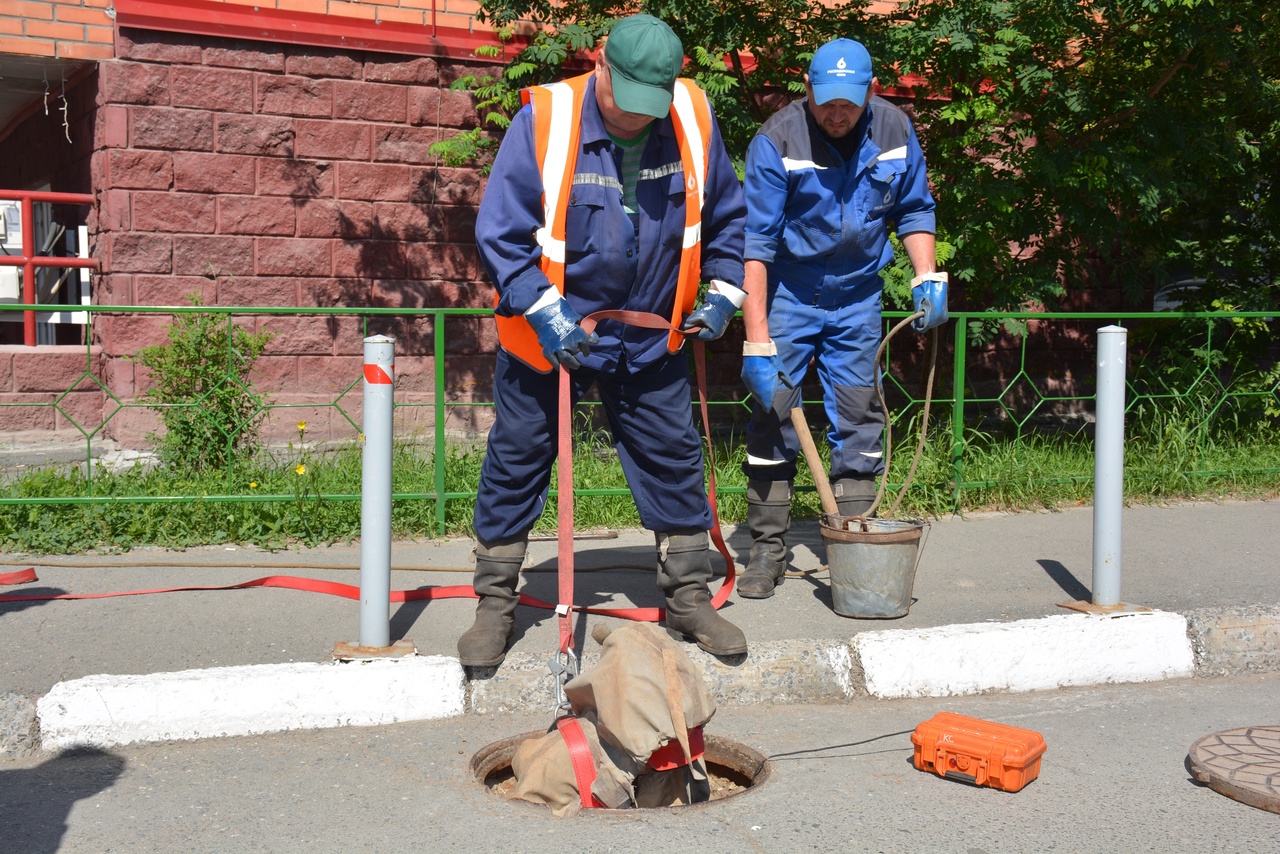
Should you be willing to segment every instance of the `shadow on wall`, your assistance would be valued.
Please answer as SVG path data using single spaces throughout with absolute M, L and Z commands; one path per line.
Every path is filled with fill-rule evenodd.
M 78 801 L 91 797 L 113 786 L 122 773 L 126 764 L 123 758 L 106 751 L 84 748 L 64 752 L 33 768 L 0 770 L 0 850 L 33 854 L 50 854 L 59 850 L 68 827 L 69 814 Z

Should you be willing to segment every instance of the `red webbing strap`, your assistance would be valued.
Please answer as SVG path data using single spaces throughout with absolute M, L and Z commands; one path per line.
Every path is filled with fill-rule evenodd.
M 559 632 L 559 653 L 571 653 L 573 645 L 573 629 L 572 612 L 574 593 L 574 551 L 573 547 L 574 515 L 572 452 L 571 385 L 568 369 L 561 365 L 559 372 L 559 428 L 557 470 L 557 499 L 558 521 L 557 539 L 558 553 L 558 590 L 559 604 L 557 608 Z
M 707 379 L 705 343 L 694 338 L 693 345 L 695 372 L 704 437 L 706 441 L 706 461 L 708 473 L 708 499 L 713 519 L 710 537 L 725 561 L 725 579 L 710 601 L 713 607 L 718 609 L 727 601 L 733 590 L 736 573 L 733 559 L 722 536 L 717 504 L 714 449 L 711 441 L 708 404 L 706 391 Z M 579 325 L 590 334 L 600 320 L 613 320 L 634 326 L 653 329 L 677 329 L 671 323 L 656 314 L 625 310 L 602 310 L 587 316 Z M 583 613 L 618 617 L 638 621 L 658 622 L 665 617 L 663 608 L 604 609 L 582 608 Z
M 681 743 L 676 739 L 672 739 L 652 754 L 647 761 L 648 766 L 656 771 L 664 771 L 683 766 L 702 757 L 705 752 L 705 741 L 703 733 L 703 727 L 695 727 L 688 730 L 688 739 L 690 751 L 690 756 L 686 760 Z
M 566 743 L 577 783 L 581 804 L 584 809 L 601 808 L 605 806 L 592 794 L 592 786 L 596 778 L 595 763 L 584 733 L 577 718 L 572 716 L 564 716 L 556 720 L 556 726 Z
M 37 578 L 34 568 L 28 568 L 23 570 L 0 574 L 0 585 L 13 585 L 34 582 Z

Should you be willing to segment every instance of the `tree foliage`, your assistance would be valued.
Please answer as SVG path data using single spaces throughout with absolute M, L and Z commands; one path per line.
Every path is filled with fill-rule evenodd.
M 802 72 L 815 48 L 836 35 L 857 38 L 870 47 L 882 85 L 907 87 L 938 199 L 940 236 L 955 247 L 948 266 L 970 303 L 998 308 L 1035 304 L 1057 307 L 1071 291 L 1088 286 L 1122 287 L 1135 304 L 1159 282 L 1192 277 L 1209 280 L 1202 297 L 1245 309 L 1276 306 L 1275 266 L 1280 259 L 1280 204 L 1273 165 L 1280 160 L 1280 25 L 1274 5 L 1248 0 L 907 0 L 890 16 L 871 14 L 862 0 L 830 7 L 814 0 L 779 0 L 764 4 L 739 0 L 664 0 L 639 4 L 597 0 L 482 0 L 482 16 L 509 39 L 520 20 L 541 24 L 537 35 L 515 60 L 493 75 L 464 78 L 457 85 L 478 95 L 485 127 L 437 145 L 455 163 L 485 157 L 518 105 L 519 88 L 557 78 L 571 58 L 595 46 L 618 17 L 644 10 L 671 23 L 691 58 L 686 73 L 696 78 L 713 101 L 730 154 L 740 160 L 762 120 L 802 91 Z

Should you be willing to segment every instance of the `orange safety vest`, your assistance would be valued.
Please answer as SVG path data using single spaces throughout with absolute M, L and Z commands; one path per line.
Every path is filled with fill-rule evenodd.
M 544 223 L 535 236 L 542 251 L 539 267 L 561 294 L 565 293 L 565 223 L 579 148 L 582 106 L 590 73 L 552 84 L 527 88 L 521 92 L 524 104 L 532 102 L 536 153 L 543 185 Z M 695 306 L 701 275 L 701 211 L 704 198 L 712 129 L 710 107 L 706 97 L 692 80 L 677 79 L 671 115 L 679 142 L 685 182 L 685 226 L 672 325 L 678 327 Z M 543 354 L 535 332 L 524 317 L 495 316 L 501 347 L 540 372 L 550 372 L 553 368 Z M 682 345 L 684 336 L 674 330 L 669 334 L 668 349 L 675 353 Z

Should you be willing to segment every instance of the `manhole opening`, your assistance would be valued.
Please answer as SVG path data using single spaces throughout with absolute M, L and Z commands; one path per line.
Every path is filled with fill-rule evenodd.
M 675 807 L 662 807 L 656 809 L 686 809 L 692 807 L 708 807 L 731 797 L 737 797 L 757 789 L 769 779 L 771 768 L 765 756 L 752 748 L 731 739 L 711 734 L 706 734 L 704 755 L 711 784 L 710 800 L 704 803 Z M 514 788 L 515 778 L 511 766 L 512 759 L 520 744 L 527 739 L 540 737 L 545 734 L 540 731 L 533 731 L 498 741 L 484 747 L 471 758 L 470 769 L 475 780 L 491 793 L 506 800 Z M 596 810 L 592 811 L 616 813 L 641 811 L 650 812 L 654 807 L 637 810 Z M 522 800 L 509 801 L 533 808 L 542 807 Z

